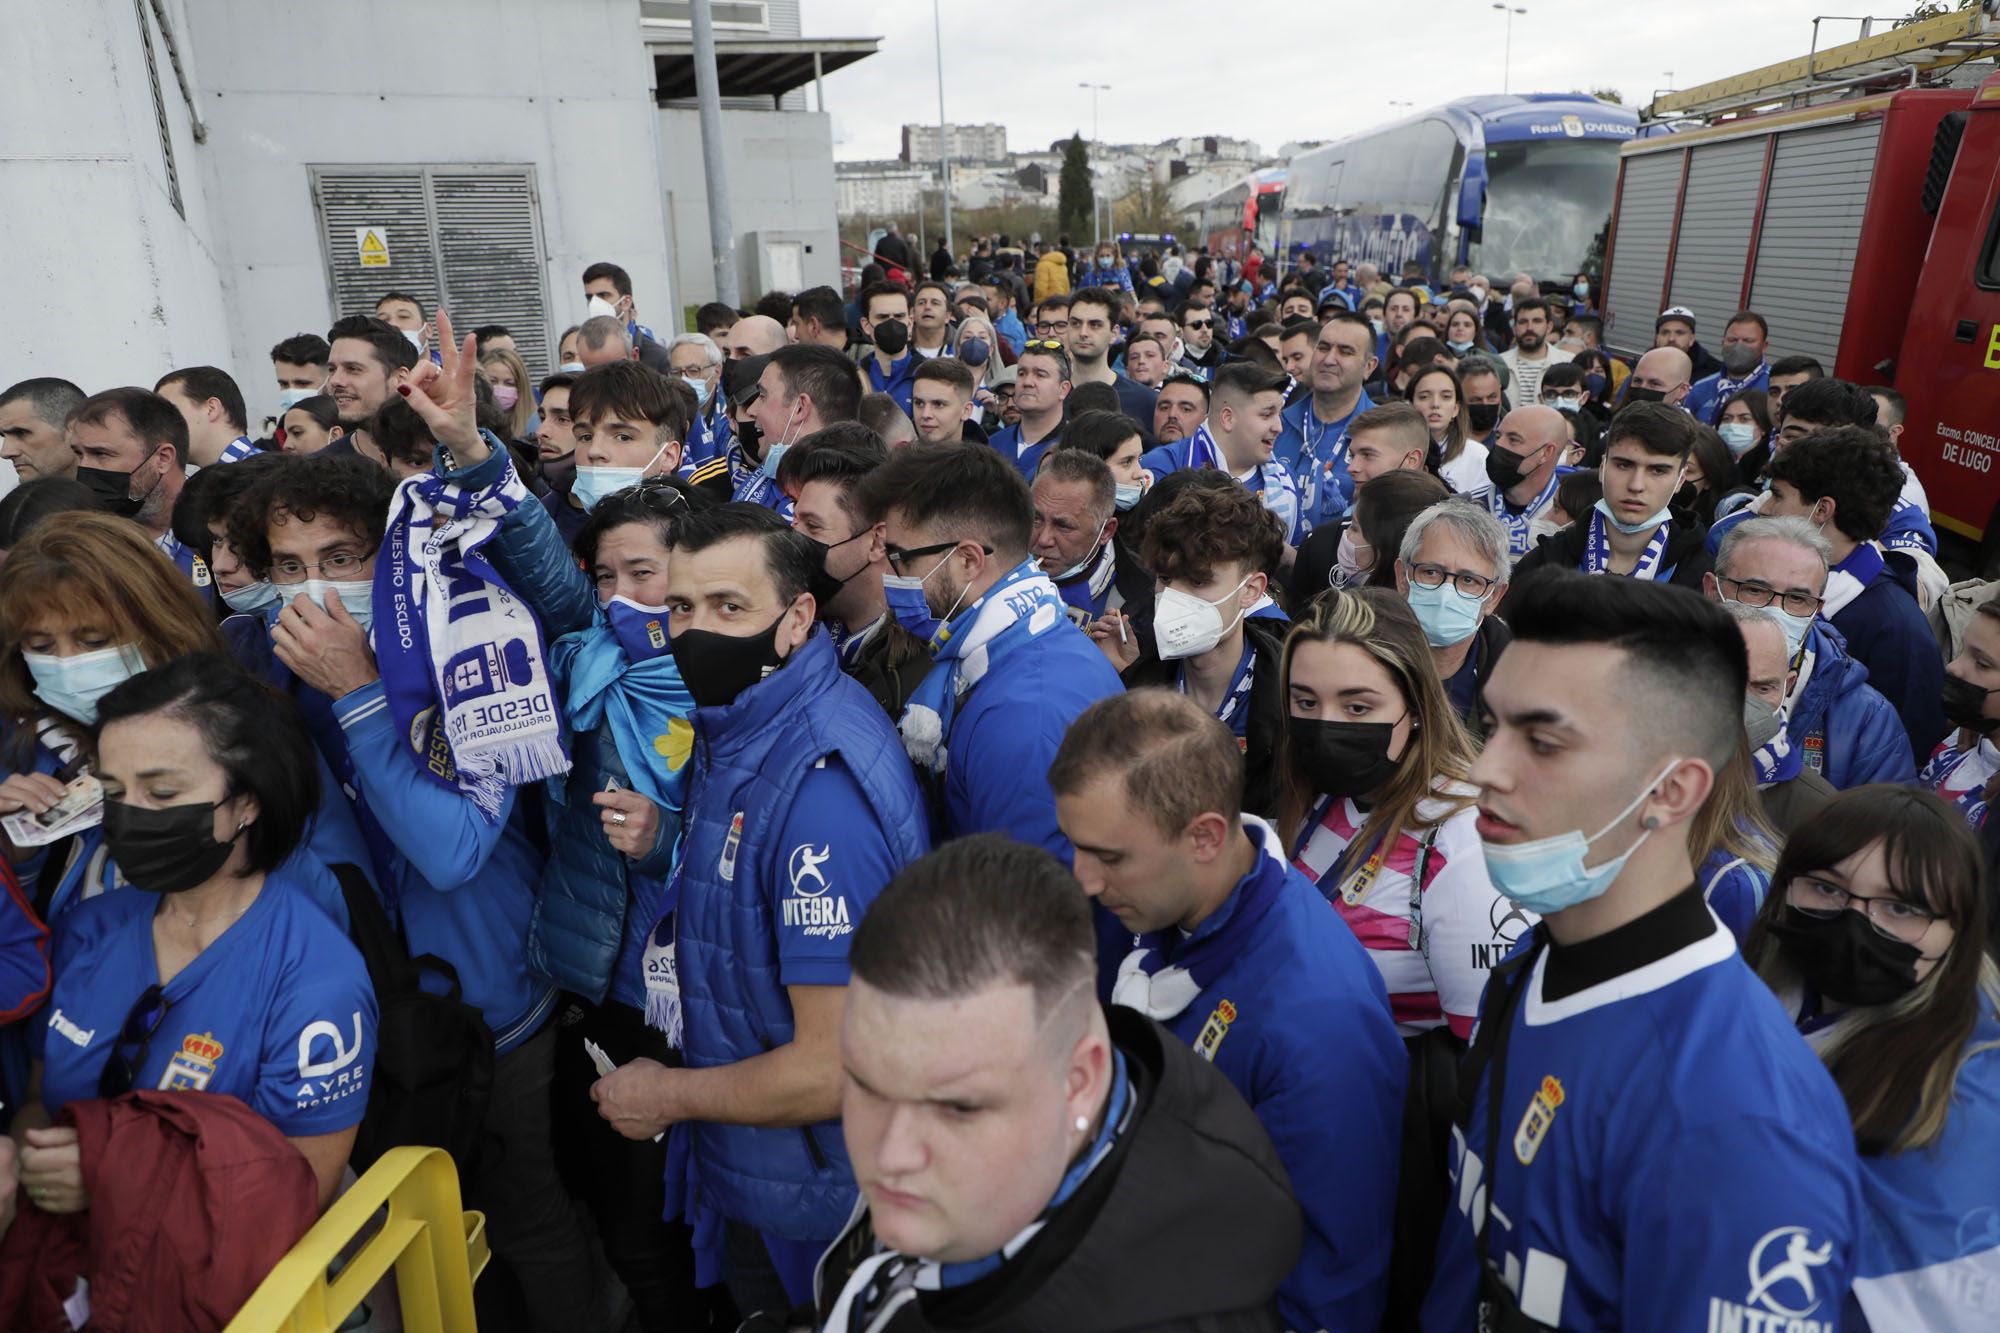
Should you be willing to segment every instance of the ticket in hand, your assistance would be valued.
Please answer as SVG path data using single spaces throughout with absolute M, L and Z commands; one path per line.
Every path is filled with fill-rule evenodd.
M 99 781 L 91 774 L 84 774 L 71 781 L 63 796 L 47 810 L 38 814 L 24 810 L 0 817 L 0 828 L 16 847 L 42 846 L 79 831 L 98 826 L 103 820 L 103 790 Z
M 591 1039 L 585 1038 L 584 1043 L 587 1053 L 600 1077 L 608 1076 L 618 1067 L 600 1046 Z M 652 1142 L 660 1142 L 664 1136 L 664 1132 L 653 1136 Z

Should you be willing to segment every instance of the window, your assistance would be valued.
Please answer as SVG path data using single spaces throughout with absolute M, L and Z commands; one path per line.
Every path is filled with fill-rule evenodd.
M 718 30 L 750 30 L 768 33 L 770 26 L 766 0 L 714 0 L 710 7 L 714 27 Z M 640 0 L 641 22 L 650 26 L 691 27 L 691 6 L 688 0 Z
M 2000 288 L 2000 195 L 1997 194 L 1983 257 L 1978 269 L 1978 283 L 1984 288 Z
M 537 191 L 532 166 L 314 168 L 311 178 L 335 316 L 371 312 L 384 291 L 407 291 L 429 312 L 444 303 L 461 333 L 483 324 L 506 325 L 529 371 L 538 378 L 553 369 Z M 372 230 L 386 252 L 387 265 L 363 263 L 362 237 Z

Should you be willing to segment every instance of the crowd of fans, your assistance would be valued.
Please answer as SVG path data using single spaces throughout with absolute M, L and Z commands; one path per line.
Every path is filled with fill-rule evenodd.
M 2000 1312 L 2000 996 L 1989 871 L 2000 851 L 2000 602 L 1943 574 L 1922 488 L 1897 454 L 1901 398 L 1766 352 L 1767 321 L 1740 311 L 1710 353 L 1687 309 L 1661 311 L 1653 348 L 1629 364 L 1602 349 L 1591 275 L 1382 275 L 1371 265 L 1014 244 L 1001 235 L 928 260 L 891 227 L 850 299 L 830 286 L 698 309 L 695 331 L 662 336 L 642 322 L 624 269 L 591 265 L 554 371 L 537 379 L 502 326 L 465 331 L 404 293 L 273 346 L 269 417 L 218 367 L 169 368 L 149 390 L 31 377 L 0 391 L 0 449 L 21 480 L 0 502 L 0 1100 L 0 1324 L 150 1301 L 188 1327 L 217 1327 L 326 1204 L 393 1145 L 447 1147 L 495 1255 L 477 1288 L 482 1326 L 499 1329 L 1990 1329 Z M 168 1152 L 217 1204 L 182 1211 L 175 1242 L 222 1260 L 167 1284 L 128 1258 Z M 253 1235 L 218 1220 L 258 1190 L 275 1202 Z

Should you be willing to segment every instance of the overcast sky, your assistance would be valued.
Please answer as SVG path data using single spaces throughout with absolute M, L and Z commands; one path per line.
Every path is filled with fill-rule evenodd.
M 1506 22 L 1491 0 L 1301 0 L 1254 4 L 1238 0 L 1068 0 L 1045 6 L 998 0 L 942 0 L 946 114 L 952 122 L 1005 124 L 1013 151 L 1038 149 L 1075 131 L 1091 132 L 1091 95 L 1079 82 L 1110 84 L 1100 98 L 1100 138 L 1112 142 L 1155 142 L 1186 133 L 1249 137 L 1268 155 L 1289 139 L 1333 138 L 1457 96 L 1501 91 Z M 1908 13 L 1910 2 L 1830 6 L 1823 0 L 1676 0 L 1669 4 L 1589 0 L 1512 0 L 1527 13 L 1513 15 L 1511 90 L 1520 92 L 1615 86 L 1628 104 L 1643 105 L 1658 89 L 1696 85 L 1808 53 L 1814 16 L 1833 8 Z M 880 52 L 825 79 L 837 159 L 888 158 L 899 153 L 902 123 L 938 120 L 933 5 L 925 0 L 802 0 L 804 31 L 811 37 L 880 37 Z M 1823 24 L 1823 46 L 1854 39 L 1857 24 Z M 1367 18 L 1385 20 L 1371 35 Z

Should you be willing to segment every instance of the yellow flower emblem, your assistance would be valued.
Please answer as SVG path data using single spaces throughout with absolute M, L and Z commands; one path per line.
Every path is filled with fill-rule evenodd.
M 690 758 L 693 742 L 693 727 L 690 718 L 677 717 L 670 720 L 667 731 L 654 739 L 654 750 L 666 760 L 669 771 L 677 771 L 684 767 Z

